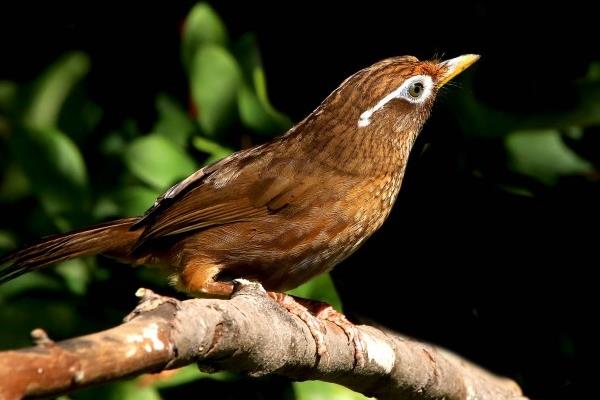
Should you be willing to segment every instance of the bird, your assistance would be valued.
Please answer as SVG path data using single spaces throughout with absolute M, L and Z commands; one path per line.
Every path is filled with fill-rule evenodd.
M 124 218 L 66 233 L 50 236 L 0 259 L 0 284 L 45 266 L 72 258 L 99 254 L 132 264 L 159 265 L 167 270 L 174 287 L 194 296 L 228 298 L 234 291 L 236 278 L 258 282 L 291 311 L 298 311 L 283 293 L 331 269 L 353 253 L 382 225 L 390 213 L 401 186 L 411 148 L 429 115 L 439 90 L 449 81 L 479 59 L 479 55 L 468 54 L 447 60 L 421 61 L 412 55 L 387 58 L 357 72 L 346 79 L 310 114 L 284 134 L 264 144 L 237 152 L 199 170 L 169 189 L 141 216 Z M 352 333 L 341 315 L 343 329 Z M 303 320 L 308 321 L 305 311 L 299 311 Z M 317 341 L 319 335 L 309 326 Z

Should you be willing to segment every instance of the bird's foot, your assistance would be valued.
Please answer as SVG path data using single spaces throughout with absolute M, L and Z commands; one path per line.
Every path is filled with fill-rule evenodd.
M 319 359 L 328 353 L 324 338 L 324 334 L 322 330 L 322 323 L 317 317 L 310 312 L 308 308 L 298 301 L 299 299 L 284 293 L 274 292 L 267 292 L 267 295 L 293 315 L 295 315 L 305 323 L 314 339 L 316 344 L 317 356 Z
M 342 329 L 346 335 L 354 350 L 354 365 L 364 365 L 364 347 L 361 332 L 343 314 L 337 311 L 329 304 L 317 301 L 299 298 L 282 293 L 270 292 L 267 294 L 291 313 L 298 316 L 308 327 L 317 345 L 317 352 L 320 357 L 327 354 L 327 348 L 324 341 L 324 336 L 322 330 L 322 321 L 328 321 L 336 325 Z
M 312 303 L 318 308 L 312 310 L 318 319 L 331 322 L 341 328 L 347 336 L 348 340 L 352 345 L 354 350 L 354 366 L 360 366 L 364 365 L 365 356 L 364 355 L 364 347 L 362 335 L 355 325 L 347 319 L 345 315 L 334 309 L 331 305 L 317 301 L 305 300 Z

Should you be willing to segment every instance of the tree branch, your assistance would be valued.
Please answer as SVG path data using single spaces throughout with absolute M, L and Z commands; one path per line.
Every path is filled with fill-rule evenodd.
M 156 295 L 150 291 L 142 289 L 138 293 L 142 298 L 140 304 L 122 325 L 105 331 L 56 343 L 51 341 L 40 329 L 33 332 L 36 346 L 24 349 L 0 352 L 0 400 L 11 400 L 26 397 L 47 397 L 69 392 L 79 388 L 143 373 L 175 368 L 195 362 L 205 371 L 225 370 L 246 373 L 253 376 L 276 374 L 295 380 L 315 379 L 337 383 L 367 395 L 383 399 L 524 399 L 518 386 L 513 381 L 497 377 L 442 349 L 365 326 L 360 326 L 366 357 L 363 365 L 355 365 L 353 349 L 343 331 L 332 323 L 323 323 L 328 353 L 319 359 L 316 354 L 315 341 L 304 323 L 284 310 L 266 295 L 258 284 L 241 285 L 231 300 L 196 299 L 181 301 Z

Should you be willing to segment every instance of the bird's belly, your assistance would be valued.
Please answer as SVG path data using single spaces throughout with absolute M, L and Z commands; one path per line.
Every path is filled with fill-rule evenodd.
M 331 202 L 325 207 L 308 207 L 298 213 L 292 215 L 283 213 L 272 215 L 265 219 L 224 225 L 208 229 L 200 232 L 189 240 L 186 252 L 192 257 L 205 259 L 200 263 L 220 268 L 217 280 L 229 280 L 237 278 L 245 278 L 259 281 L 267 290 L 280 291 L 292 289 L 307 281 L 315 276 L 328 271 L 352 254 L 373 232 L 379 228 L 388 214 L 393 202 L 387 194 L 380 191 L 371 192 L 362 190 L 359 195 L 351 193 L 336 202 Z
M 280 291 L 288 290 L 298 286 L 315 276 L 330 270 L 355 251 L 368 236 L 365 229 L 355 224 L 344 222 L 332 223 L 314 225 L 310 228 L 305 225 L 300 226 L 296 225 L 291 226 L 280 225 L 270 231 L 259 229 L 254 225 L 245 239 L 240 241 L 237 251 L 231 251 L 232 247 L 228 247 L 228 254 L 221 254 L 223 270 L 222 276 L 230 278 L 241 277 L 260 281 L 267 290 Z M 232 240 L 228 240 L 230 246 Z

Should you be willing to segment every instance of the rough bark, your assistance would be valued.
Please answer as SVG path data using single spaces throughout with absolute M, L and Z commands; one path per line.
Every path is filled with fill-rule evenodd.
M 205 371 L 225 370 L 245 373 L 254 376 L 277 374 L 296 380 L 315 379 L 338 383 L 361 393 L 383 399 L 524 399 L 520 389 L 513 381 L 495 376 L 445 350 L 363 325 L 358 327 L 362 337 L 366 357 L 362 365 L 356 365 L 353 347 L 344 332 L 335 325 L 327 322 L 322 325 L 328 353 L 319 359 L 313 337 L 304 323 L 288 313 L 264 294 L 260 285 L 244 284 L 230 300 L 195 299 L 183 301 L 158 296 L 147 290 L 140 290 L 141 303 L 123 324 L 108 330 L 56 343 L 49 340 L 41 330 L 33 331 L 36 346 L 18 350 L 0 352 L 0 399 L 11 400 L 26 397 L 47 397 L 69 392 L 79 388 L 147 372 L 156 372 L 196 362 Z

